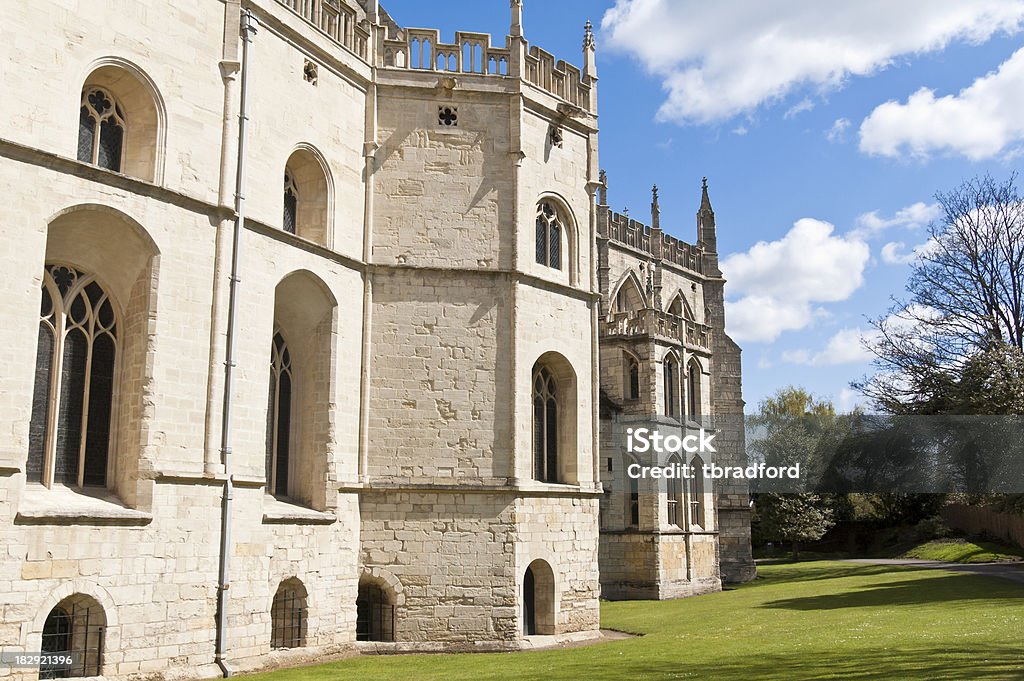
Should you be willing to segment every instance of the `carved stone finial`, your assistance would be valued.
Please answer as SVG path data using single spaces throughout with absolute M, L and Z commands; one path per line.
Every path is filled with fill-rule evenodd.
M 707 178 L 705 175 L 702 180 L 702 189 L 706 190 L 707 188 Z
M 600 185 L 598 193 L 599 193 L 599 201 L 600 205 L 607 206 L 607 187 L 608 189 L 607 173 L 603 168 L 599 172 L 599 181 Z
M 658 205 L 659 191 L 658 187 L 655 183 L 652 188 L 653 203 L 657 206 Z
M 591 22 L 588 19 L 585 24 L 585 31 L 583 45 L 583 49 L 596 49 L 596 44 L 593 32 L 593 27 Z

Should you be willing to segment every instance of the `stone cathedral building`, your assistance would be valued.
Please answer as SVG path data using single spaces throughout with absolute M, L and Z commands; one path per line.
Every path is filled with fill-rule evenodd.
M 714 488 L 709 480 L 660 486 L 626 478 L 622 430 L 642 420 L 682 431 L 705 425 L 720 431 L 720 460 L 742 460 L 742 433 L 725 422 L 742 411 L 738 349 L 726 336 L 713 213 L 705 190 L 693 246 L 663 233 L 656 208 L 649 227 L 610 211 L 598 164 L 596 48 L 588 25 L 580 69 L 525 41 L 521 0 L 512 0 L 510 30 L 500 43 L 483 33 L 458 32 L 450 44 L 437 31 L 401 27 L 373 0 L 42 1 L 5 7 L 0 135 L 2 339 L 3 377 L 0 400 L 0 650 L 48 654 L 32 666 L 0 664 L 0 678 L 202 678 L 313 659 L 350 650 L 507 650 L 597 635 L 599 598 L 663 598 L 707 591 L 752 575 L 745 489 Z

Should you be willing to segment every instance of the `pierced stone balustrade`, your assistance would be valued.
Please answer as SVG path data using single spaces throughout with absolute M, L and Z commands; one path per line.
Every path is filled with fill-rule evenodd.
M 621 337 L 656 336 L 683 343 L 690 348 L 707 351 L 711 350 L 713 332 L 710 326 L 702 324 L 655 309 L 645 309 L 634 311 L 611 313 L 601 324 L 601 336 L 606 337 Z

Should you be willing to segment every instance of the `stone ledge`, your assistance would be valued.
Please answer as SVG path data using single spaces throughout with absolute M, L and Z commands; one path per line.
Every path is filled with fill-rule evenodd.
M 76 525 L 113 525 L 136 526 L 149 525 L 154 518 L 151 514 L 129 508 L 106 490 L 84 491 L 63 486 L 58 486 L 48 489 L 39 485 L 28 485 L 23 495 L 14 522 L 18 524 Z
M 335 523 L 337 519 L 336 514 L 318 511 L 281 500 L 267 494 L 264 498 L 264 508 L 263 524 L 292 524 L 315 525 L 326 525 Z

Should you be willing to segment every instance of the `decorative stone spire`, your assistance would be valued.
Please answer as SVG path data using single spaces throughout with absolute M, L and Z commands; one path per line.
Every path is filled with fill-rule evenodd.
M 705 176 L 702 183 L 702 194 L 700 208 L 697 214 L 698 238 L 698 244 L 706 251 L 710 253 L 717 253 L 717 243 L 715 219 L 709 196 L 707 184 L 707 179 Z
M 713 210 L 710 201 L 708 193 L 707 177 L 704 177 L 702 181 L 702 196 L 700 208 L 701 212 L 707 211 L 713 215 Z
M 652 218 L 652 228 L 656 229 L 660 229 L 660 213 L 658 189 L 656 183 L 652 188 L 652 204 L 651 208 Z
M 608 182 L 606 170 L 602 169 L 599 172 L 599 181 L 600 185 L 599 190 L 599 204 L 607 207 L 607 198 Z
M 523 37 L 523 32 L 522 24 L 523 16 L 523 11 L 522 0 L 510 0 L 511 14 L 510 36 L 517 37 Z
M 584 57 L 583 64 L 583 75 L 585 80 L 593 81 L 597 78 L 596 55 L 596 43 L 591 22 L 588 20 L 585 25 L 584 29 L 583 50 Z

